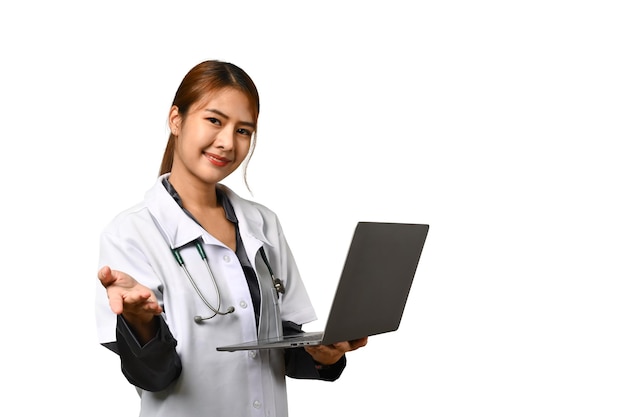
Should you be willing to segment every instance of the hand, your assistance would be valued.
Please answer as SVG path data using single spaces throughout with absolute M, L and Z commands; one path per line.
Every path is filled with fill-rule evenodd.
M 120 315 L 120 313 L 141 339 L 149 338 L 146 341 L 150 339 L 154 330 L 154 316 L 158 315 L 162 313 L 162 307 L 158 304 L 157 299 L 153 291 L 142 285 L 129 275 L 121 271 L 111 270 L 109 266 L 104 266 L 98 272 L 98 277 L 101 283 L 106 289 L 111 309 L 116 315 Z
M 305 346 L 305 350 L 312 356 L 315 361 L 323 365 L 331 365 L 335 363 L 347 352 L 361 348 L 367 344 L 368 338 L 364 336 L 364 338 L 354 340 L 335 343 L 331 345 Z

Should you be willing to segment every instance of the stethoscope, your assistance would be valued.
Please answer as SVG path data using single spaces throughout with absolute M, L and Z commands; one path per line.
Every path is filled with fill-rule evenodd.
M 210 276 L 217 295 L 217 308 L 214 307 L 204 296 L 186 267 L 185 263 L 180 252 L 180 248 L 175 248 L 171 249 L 175 258 L 184 271 L 192 286 L 202 301 L 214 313 L 210 316 L 204 317 L 198 315 L 194 316 L 194 321 L 199 324 L 218 315 L 226 315 L 234 312 L 235 310 L 233 306 L 228 307 L 225 311 L 221 311 L 221 295 L 215 278 L 210 267 L 207 256 L 203 248 L 201 239 L 199 238 L 193 242 Z M 285 288 L 282 280 L 275 277 L 264 250 L 261 246 L 260 251 L 263 260 L 270 274 L 273 284 L 278 296 L 285 293 Z

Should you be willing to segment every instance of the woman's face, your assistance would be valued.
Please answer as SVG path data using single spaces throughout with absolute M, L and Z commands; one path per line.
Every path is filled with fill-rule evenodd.
M 192 105 L 184 119 L 176 106 L 172 107 L 169 117 L 169 125 L 172 132 L 177 137 L 171 174 L 171 178 L 178 182 L 199 181 L 206 184 L 217 184 L 238 168 L 247 156 L 256 124 L 250 102 L 245 94 L 238 90 L 229 87 L 216 92 Z

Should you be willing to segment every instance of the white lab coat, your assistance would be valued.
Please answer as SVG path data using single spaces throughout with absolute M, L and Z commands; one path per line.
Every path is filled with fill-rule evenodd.
M 99 267 L 106 265 L 129 274 L 155 292 L 164 310 L 163 316 L 178 343 L 177 350 L 182 362 L 182 375 L 165 390 L 157 393 L 139 390 L 141 401 L 141 416 L 226 416 L 249 417 L 288 416 L 283 351 L 218 352 L 215 347 L 256 339 L 257 332 L 252 301 L 246 280 L 235 253 L 213 237 L 185 214 L 163 186 L 161 176 L 147 193 L 143 202 L 119 214 L 102 232 Z M 279 335 L 281 319 L 303 324 L 315 320 L 316 316 L 277 217 L 271 210 L 257 203 L 243 199 L 225 186 L 220 185 L 230 200 L 238 218 L 241 236 L 248 256 L 256 270 L 262 294 L 260 336 Z M 208 316 L 212 314 L 194 290 L 170 250 L 184 245 L 200 236 L 222 297 L 222 311 L 233 305 L 236 312 L 225 316 L 217 316 L 200 324 L 193 322 L 194 315 Z M 180 252 L 190 272 L 205 298 L 215 306 L 216 294 L 209 275 L 194 246 L 190 245 Z M 96 314 L 100 344 L 115 341 L 116 317 L 110 309 L 105 289 L 97 282 Z M 275 276 L 283 280 L 287 291 L 277 299 L 268 270 L 259 253 L 260 246 L 264 246 Z

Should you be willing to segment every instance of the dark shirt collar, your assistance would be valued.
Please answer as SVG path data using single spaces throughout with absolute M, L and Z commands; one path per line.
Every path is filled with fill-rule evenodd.
M 234 209 L 230 201 L 222 190 L 218 187 L 216 187 L 217 199 L 218 203 L 221 204 L 224 209 L 226 217 L 228 220 L 235 224 L 239 223 L 238 222 Z M 182 204 L 182 199 L 169 181 L 167 177 L 162 180 L 164 186 L 168 192 L 185 213 L 191 218 L 199 224 L 199 223 L 188 210 L 185 209 Z

